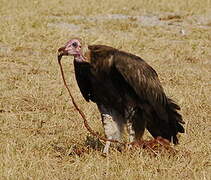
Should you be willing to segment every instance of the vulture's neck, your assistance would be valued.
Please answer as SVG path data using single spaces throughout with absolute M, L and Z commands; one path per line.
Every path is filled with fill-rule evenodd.
M 74 56 L 74 61 L 80 63 L 89 63 L 90 65 L 91 61 L 91 57 L 90 59 L 91 56 L 90 53 L 91 55 L 90 49 L 89 51 L 88 47 L 84 46 L 81 50 L 79 54 L 75 55 Z
M 91 52 L 89 48 L 87 47 L 89 46 L 84 46 L 83 51 L 83 55 L 85 59 L 85 62 L 91 63 Z

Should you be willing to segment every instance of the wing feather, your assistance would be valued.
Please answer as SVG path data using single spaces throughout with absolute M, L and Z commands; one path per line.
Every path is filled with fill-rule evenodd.
M 134 55 L 126 54 L 124 54 L 124 58 L 120 51 L 115 57 L 114 61 L 114 65 L 119 73 L 123 74 L 122 75 L 125 79 L 130 85 L 141 99 L 149 101 L 150 104 L 157 107 L 157 105 L 165 106 L 167 101 L 167 99 L 156 72 L 156 71 L 143 60 L 141 58 Z
M 114 65 L 119 73 L 121 73 L 124 78 L 130 85 L 134 90 L 140 99 L 148 102 L 154 109 L 150 112 L 146 111 L 147 115 L 147 128 L 152 135 L 156 138 L 156 137 L 160 136 L 169 140 L 170 142 L 173 138 L 173 144 L 178 144 L 178 140 L 177 136 L 176 136 L 178 132 L 184 133 L 184 127 L 180 124 L 184 124 L 184 122 L 181 115 L 176 111 L 180 109 L 179 106 L 166 96 L 160 82 L 157 74 L 154 69 L 145 62 L 145 61 L 138 57 L 130 54 L 123 57 L 118 53 L 114 61 Z

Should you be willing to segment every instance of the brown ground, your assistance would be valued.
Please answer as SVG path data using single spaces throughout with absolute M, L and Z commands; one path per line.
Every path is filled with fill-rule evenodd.
M 157 1 L 149 0 L 109 0 L 105 1 L 89 0 L 85 1 L 79 0 L 64 1 L 54 0 L 48 1 L 0 0 L 0 119 L 0 179 L 38 179 L 42 180 L 87 179 L 151 179 L 201 179 L 206 180 L 210 179 L 210 149 L 211 79 L 211 0 L 161 0 Z M 71 104 L 66 90 L 63 85 L 56 59 L 57 49 L 73 36 L 83 37 L 89 44 L 106 44 L 139 55 L 149 63 L 158 73 L 163 86 L 167 94 L 181 106 L 181 112 L 184 118 L 186 133 L 180 136 L 180 144 L 174 148 L 177 154 L 161 153 L 153 157 L 146 150 L 139 148 L 121 152 L 112 149 L 108 157 L 103 157 L 100 151 L 103 145 L 90 135 L 84 127 L 81 118 Z M 71 58 L 63 58 L 63 62 L 71 89 L 77 102 L 86 115 L 92 128 L 104 135 L 98 112 L 94 104 L 85 102 L 82 97 L 75 81 Z M 151 139 L 150 135 L 146 133 L 144 139 Z M 82 152 L 79 156 L 77 150 Z

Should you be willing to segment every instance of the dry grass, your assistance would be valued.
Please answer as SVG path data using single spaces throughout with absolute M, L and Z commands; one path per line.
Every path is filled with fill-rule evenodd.
M 54 0 L 48 1 L 0 0 L 0 58 L 0 179 L 41 179 L 49 180 L 82 179 L 200 179 L 206 180 L 210 179 L 210 136 L 211 70 L 211 0 L 161 0 L 157 1 L 153 0 L 109 0 L 105 1 L 89 0 L 85 1 L 79 0 L 64 1 Z M 89 135 L 83 125 L 82 120 L 69 101 L 69 97 L 62 83 L 58 66 L 56 60 L 56 49 L 65 43 L 71 36 L 80 36 L 90 43 L 98 43 L 110 45 L 124 50 L 139 55 L 155 68 L 158 73 L 167 94 L 178 102 L 182 108 L 181 112 L 186 122 L 186 133 L 180 136 L 180 144 L 176 148 L 179 152 L 175 155 L 160 155 L 153 157 L 143 150 L 139 149 L 121 153 L 113 149 L 108 157 L 104 158 L 99 151 L 91 148 L 87 149 L 86 139 Z M 65 69 L 68 74 L 72 91 L 78 103 L 85 113 L 92 127 L 103 134 L 102 128 L 98 113 L 94 104 L 85 102 L 81 96 L 75 82 L 73 67 L 69 64 L 70 58 L 64 58 Z M 80 156 L 71 152 L 75 148 L 85 148 L 85 152 Z M 145 134 L 145 138 L 150 138 L 149 134 Z

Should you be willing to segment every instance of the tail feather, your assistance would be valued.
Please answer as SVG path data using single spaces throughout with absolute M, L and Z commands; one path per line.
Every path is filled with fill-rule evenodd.
M 173 133 L 170 133 L 173 138 L 173 142 L 174 144 L 178 144 L 178 139 L 176 135 L 178 134 L 176 133 L 184 133 L 185 130 L 184 129 L 182 125 L 180 125 L 186 123 L 183 120 L 181 115 L 176 111 L 180 109 L 180 108 L 173 100 L 169 99 L 168 98 L 168 102 L 167 111 L 169 120 L 170 130 Z
M 174 140 L 173 141 L 174 144 L 178 144 L 178 140 L 177 135 L 179 133 L 184 133 L 184 127 L 181 125 L 185 123 L 182 118 L 182 116 L 176 111 L 180 110 L 180 108 L 174 101 L 169 98 L 167 98 L 167 104 L 165 108 L 165 111 L 167 119 L 166 121 L 166 117 L 164 120 L 164 116 L 160 116 L 153 108 L 152 112 L 149 114 L 148 112 L 145 116 L 146 119 L 147 117 L 147 127 L 148 131 L 152 134 L 152 136 L 156 138 L 156 137 L 160 136 L 169 140 L 170 141 Z

